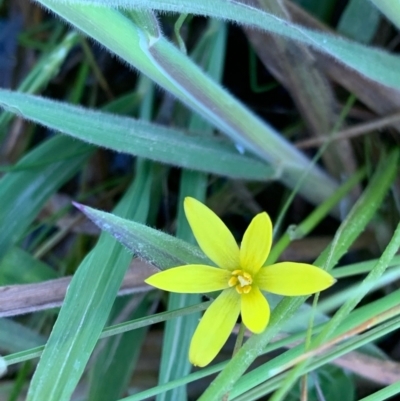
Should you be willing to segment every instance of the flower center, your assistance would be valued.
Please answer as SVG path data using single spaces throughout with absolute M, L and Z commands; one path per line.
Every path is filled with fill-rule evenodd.
M 229 280 L 228 283 L 229 287 L 231 287 L 235 286 L 236 291 L 240 294 L 246 294 L 250 292 L 252 287 L 251 286 L 251 285 L 253 281 L 252 277 L 249 273 L 245 272 L 242 270 L 235 270 L 232 272 L 232 276 Z

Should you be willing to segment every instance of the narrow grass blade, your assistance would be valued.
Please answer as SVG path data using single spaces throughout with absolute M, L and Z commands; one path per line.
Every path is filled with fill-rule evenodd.
M 129 250 L 136 255 L 163 270 L 172 267 L 191 263 L 196 264 L 209 264 L 211 263 L 205 255 L 201 252 L 199 248 L 184 241 L 155 229 L 149 227 L 142 224 L 119 217 L 113 214 L 104 212 L 83 205 L 75 204 L 79 209 L 98 226 L 112 235 Z
M 264 180 L 278 178 L 280 174 L 279 170 L 274 169 L 257 159 L 244 155 L 239 154 L 233 145 L 212 136 L 205 136 L 194 132 L 190 133 L 131 118 L 123 117 L 70 105 L 66 103 L 55 102 L 51 100 L 15 92 L 0 90 L 0 106 L 29 120 L 39 123 L 55 130 L 93 144 L 126 153 L 177 166 L 226 176 L 241 179 Z
M 88 396 L 86 401 L 109 401 L 118 399 L 125 393 L 132 375 L 132 372 L 137 363 L 139 355 L 141 351 L 143 342 L 148 331 L 148 326 L 134 330 L 128 331 L 119 335 L 114 336 L 99 342 L 100 353 L 95 360 L 95 366 L 91 368 Z M 153 302 L 148 296 L 140 301 L 138 306 L 128 317 L 129 320 L 134 319 L 138 319 L 146 315 L 149 311 L 150 306 Z M 132 299 L 128 298 L 118 298 L 115 303 L 111 315 L 112 319 L 116 318 Z
M 32 222 L 49 197 L 63 184 L 75 174 L 87 159 L 93 150 L 91 146 L 63 136 L 55 136 L 38 146 L 27 154 L 13 167 L 13 171 L 6 174 L 0 181 L 0 197 L 1 201 L 0 216 L 2 227 L 0 234 L 0 258 L 4 256 L 10 247 L 18 242 L 25 231 Z
M 29 401 L 68 401 L 80 378 L 103 329 L 127 268 L 131 260 L 131 255 L 119 244 L 104 232 L 100 237 L 96 246 L 80 265 L 71 282 L 64 302 L 31 382 L 27 399 Z M 134 217 L 141 221 L 145 221 L 149 209 L 152 171 L 148 163 L 142 163 L 137 172 L 137 178 L 115 210 L 116 213 L 129 217 Z

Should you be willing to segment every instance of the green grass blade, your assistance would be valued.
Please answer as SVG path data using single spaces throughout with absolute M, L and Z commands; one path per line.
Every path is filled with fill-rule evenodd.
M 55 130 L 93 144 L 126 153 L 177 166 L 241 179 L 264 180 L 277 178 L 280 173 L 257 159 L 239 154 L 233 145 L 212 136 L 206 136 L 165 127 L 147 122 L 87 109 L 43 98 L 10 91 L 0 90 L 0 105 L 6 109 L 32 121 L 39 123 Z
M 236 23 L 251 26 L 284 36 L 290 39 L 299 41 L 329 55 L 365 76 L 390 87 L 400 89 L 400 78 L 397 73 L 400 69 L 400 58 L 378 49 L 367 47 L 340 37 L 312 31 L 277 17 L 245 3 L 233 0 L 205 0 L 201 1 L 183 0 L 178 1 L 162 0 L 68 0 L 64 8 L 70 6 L 75 6 L 81 9 L 87 4 L 95 4 L 134 9 L 169 11 L 191 14 L 195 14 L 234 21 Z M 400 6 L 398 0 L 371 0 L 384 13 L 399 26 Z M 62 9 L 52 0 L 37 0 L 56 12 Z
M 109 401 L 118 399 L 125 393 L 132 375 L 132 372 L 138 360 L 139 355 L 141 351 L 143 342 L 148 331 L 148 327 L 144 327 L 139 329 L 126 332 L 101 341 L 99 344 L 101 350 L 90 373 L 90 380 L 87 401 Z M 149 297 L 145 297 L 128 317 L 130 319 L 137 319 L 143 317 L 148 313 L 150 306 L 153 302 Z M 133 301 L 129 298 L 124 297 L 116 300 L 111 316 L 117 318 L 126 304 Z M 104 340 L 107 344 L 103 344 Z
M 160 35 L 154 17 L 147 12 L 131 12 L 130 14 L 134 22 L 116 10 L 100 7 L 92 7 L 74 4 L 59 3 L 49 0 L 40 0 L 41 3 L 93 38 L 146 75 L 204 117 L 233 140 L 270 163 L 276 169 L 282 172 L 280 179 L 289 186 L 294 187 L 304 171 L 309 165 L 309 160 L 299 151 L 282 137 L 270 126 L 264 123 L 226 91 L 207 76 L 193 61 Z M 313 203 L 318 203 L 333 193 L 336 188 L 336 183 L 316 166 L 313 166 L 301 188 L 301 194 Z
M 76 204 L 77 207 L 98 226 L 112 235 L 129 250 L 144 260 L 148 261 L 162 270 L 172 267 L 185 264 L 209 264 L 211 263 L 205 255 L 201 252 L 199 248 L 175 237 L 162 232 L 139 223 L 122 218 L 110 213 L 103 212 L 83 205 Z
M 382 401 L 390 398 L 396 395 L 400 394 L 400 381 L 399 381 L 388 386 L 370 395 L 359 400 L 360 401 Z
M 94 149 L 89 145 L 78 142 L 70 138 L 62 136 L 55 136 L 38 146 L 27 154 L 13 167 L 13 171 L 6 174 L 0 181 L 0 197 L 1 201 L 0 218 L 2 229 L 0 235 L 0 258 L 4 256 L 11 246 L 17 243 L 49 197 L 62 185 L 76 173 Z
M 69 400 L 80 378 L 103 329 L 123 278 L 131 260 L 131 255 L 119 244 L 107 234 L 103 232 L 96 246 L 84 260 L 79 267 L 70 284 L 62 307 L 49 339 L 46 345 L 30 385 L 27 401 L 63 401 Z M 149 164 L 141 162 L 139 166 L 136 179 L 122 200 L 118 205 L 115 212 L 128 217 L 133 217 L 141 221 L 145 221 L 148 212 L 152 175 L 152 170 Z

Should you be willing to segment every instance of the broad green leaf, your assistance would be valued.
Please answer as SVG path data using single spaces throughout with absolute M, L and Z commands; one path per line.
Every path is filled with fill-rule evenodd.
M 263 122 L 208 76 L 185 54 L 180 51 L 161 35 L 155 16 L 149 11 L 133 11 L 129 13 L 130 19 L 122 13 L 113 9 L 55 2 L 50 0 L 40 0 L 41 3 L 93 38 L 154 81 L 201 115 L 234 141 L 271 164 L 273 168 L 281 172 L 280 178 L 287 186 L 294 187 L 307 169 L 307 174 L 300 191 L 310 202 L 317 203 L 325 199 L 336 189 L 336 183 L 315 165 L 310 166 L 308 159 L 270 126 Z M 191 4 L 204 4 L 201 2 L 191 2 Z M 214 8 L 218 8 L 217 3 Z
M 67 15 L 66 6 L 78 8 L 82 10 L 85 4 L 94 4 L 135 9 L 169 11 L 195 14 L 230 20 L 236 23 L 251 26 L 284 36 L 311 46 L 320 51 L 329 55 L 365 76 L 390 87 L 400 89 L 400 78 L 397 72 L 400 68 L 400 58 L 375 48 L 367 47 L 340 37 L 313 31 L 281 19 L 245 3 L 234 0 L 206 0 L 202 1 L 182 0 L 177 1 L 163 0 L 67 0 L 67 5 L 61 9 L 53 0 L 39 0 L 39 2 L 57 12 Z M 399 0 L 371 0 L 381 11 L 398 24 L 400 4 Z
M 62 185 L 76 173 L 92 152 L 93 148 L 89 145 L 64 136 L 54 136 L 28 153 L 14 166 L 12 171 L 3 176 L 0 181 L 0 197 L 1 201 L 0 216 L 2 227 L 0 234 L 0 258 L 4 256 L 11 246 L 17 243 L 49 197 Z
M 65 401 L 70 400 L 71 395 L 82 375 L 91 354 L 101 334 L 123 278 L 131 260 L 131 255 L 107 233 L 102 233 L 95 247 L 87 256 L 80 265 L 69 286 L 64 302 L 31 382 L 27 397 L 27 401 Z M 145 221 L 148 212 L 152 174 L 152 170 L 149 164 L 141 162 L 138 167 L 136 179 L 114 211 L 119 214 Z
M 201 135 L 195 132 L 188 133 L 181 130 L 164 127 L 156 124 L 83 108 L 39 97 L 4 90 L 0 90 L 0 106 L 29 120 L 39 123 L 55 130 L 90 143 L 117 151 L 122 152 L 181 167 L 223 175 L 235 178 L 259 180 L 278 178 L 280 173 L 259 160 L 240 154 L 235 147 L 227 142 L 212 136 Z

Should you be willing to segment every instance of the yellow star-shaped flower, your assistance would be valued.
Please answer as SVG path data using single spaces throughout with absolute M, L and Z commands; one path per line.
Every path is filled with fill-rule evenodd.
M 335 282 L 334 278 L 324 270 L 315 266 L 301 263 L 285 262 L 263 267 L 270 251 L 272 240 L 272 223 L 267 213 L 263 212 L 254 217 L 244 235 L 239 249 L 233 235 L 217 215 L 202 203 L 193 198 L 187 197 L 184 202 L 185 213 L 199 246 L 208 257 L 218 268 L 206 265 L 190 265 L 180 266 L 163 271 L 148 278 L 145 283 L 167 291 L 181 293 L 204 293 L 223 290 L 204 314 L 195 332 L 190 345 L 189 358 L 192 364 L 203 367 L 212 361 L 226 342 L 240 314 L 244 325 L 254 333 L 261 333 L 268 325 L 270 314 L 269 305 L 261 290 L 285 296 L 296 296 L 313 294 L 329 287 Z

